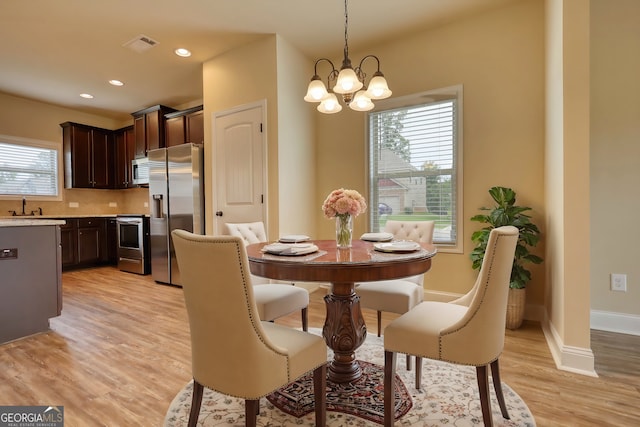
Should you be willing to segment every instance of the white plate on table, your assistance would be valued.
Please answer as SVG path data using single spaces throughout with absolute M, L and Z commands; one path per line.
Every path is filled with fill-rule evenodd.
M 380 232 L 376 233 L 364 233 L 360 238 L 361 240 L 375 242 L 387 242 L 392 240 L 394 236 L 390 233 L 386 232 Z
M 390 242 L 380 243 L 374 244 L 374 249 L 383 252 L 393 252 L 397 253 L 402 252 L 412 252 L 420 249 L 421 248 L 419 244 L 415 242 L 411 241 L 397 241 L 395 242 Z
M 294 244 L 276 243 L 266 245 L 262 248 L 262 252 L 275 255 L 290 256 L 298 256 L 310 254 L 318 251 L 318 247 L 314 244 L 310 243 L 298 243 Z
M 311 239 L 309 238 L 311 237 L 304 235 L 286 235 L 279 238 L 279 242 L 284 243 L 294 243 L 305 242 Z

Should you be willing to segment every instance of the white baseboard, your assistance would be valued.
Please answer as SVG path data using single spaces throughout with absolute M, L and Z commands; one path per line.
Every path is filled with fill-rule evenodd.
M 640 316 L 636 315 L 596 310 L 591 310 L 590 315 L 590 323 L 591 329 L 627 334 L 640 336 Z
M 587 376 L 598 377 L 595 371 L 595 359 L 592 350 L 588 348 L 577 347 L 564 345 L 562 338 L 554 327 L 545 316 L 542 326 L 545 337 L 555 363 L 558 369 Z

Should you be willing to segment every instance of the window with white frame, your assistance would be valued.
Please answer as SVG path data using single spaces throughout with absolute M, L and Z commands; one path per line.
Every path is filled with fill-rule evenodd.
M 371 231 L 382 231 L 388 219 L 407 221 L 435 220 L 434 242 L 442 249 L 455 252 L 462 252 L 462 243 L 459 238 L 462 234 L 461 203 L 462 197 L 462 118 L 462 85 L 404 97 L 377 102 L 377 108 L 368 114 L 367 128 L 369 143 L 369 197 L 370 203 L 369 218 Z
M 61 157 L 59 144 L 22 138 L 0 135 L 0 195 L 4 198 L 33 196 L 44 199 L 55 199 L 59 197 L 60 192 L 59 188 L 60 176 L 58 165 Z

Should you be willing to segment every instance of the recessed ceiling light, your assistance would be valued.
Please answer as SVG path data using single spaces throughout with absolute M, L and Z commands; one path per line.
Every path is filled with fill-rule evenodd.
M 86 93 L 82 93 L 81 95 L 80 93 L 80 96 L 87 99 L 91 99 L 95 97 L 94 96 L 90 94 Z
M 109 80 L 109 83 L 114 86 L 122 86 L 125 84 L 122 81 L 113 79 L 114 80 Z
M 187 49 L 183 48 L 179 48 L 175 50 L 175 54 L 182 57 L 187 57 L 191 56 L 191 52 Z

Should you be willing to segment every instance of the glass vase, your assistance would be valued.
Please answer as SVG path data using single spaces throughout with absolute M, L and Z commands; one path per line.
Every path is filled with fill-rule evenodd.
M 352 246 L 353 224 L 353 219 L 351 215 L 347 214 L 337 214 L 336 217 L 336 242 L 338 248 L 349 248 Z

